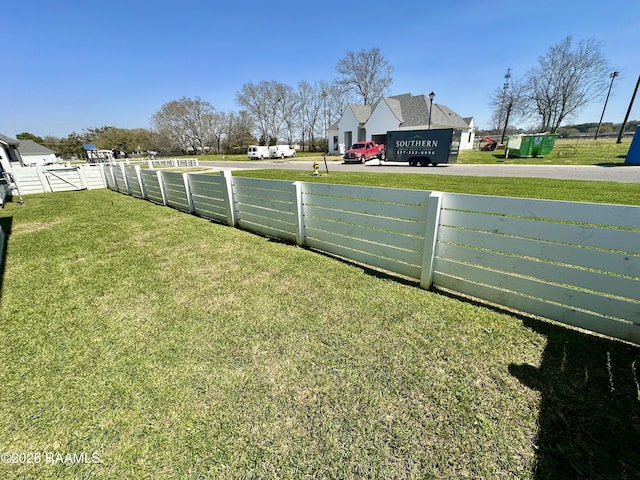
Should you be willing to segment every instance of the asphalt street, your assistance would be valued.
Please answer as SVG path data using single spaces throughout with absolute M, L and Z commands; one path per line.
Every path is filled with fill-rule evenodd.
M 327 160 L 327 167 L 329 171 L 344 172 L 371 172 L 412 173 L 432 175 L 487 176 L 499 177 L 542 178 L 640 183 L 640 165 L 627 165 L 623 164 L 613 165 L 527 165 L 502 163 L 474 165 L 456 164 L 441 164 L 436 167 L 411 167 L 404 163 L 385 162 L 381 166 L 379 161 L 375 159 L 364 164 L 345 164 L 340 160 Z M 218 170 L 267 169 L 313 170 L 313 161 L 293 160 L 287 161 L 277 160 L 275 161 L 250 161 L 232 162 L 218 161 L 212 162 L 202 161 L 199 165 Z M 325 163 L 320 161 L 319 168 L 321 172 L 325 172 Z

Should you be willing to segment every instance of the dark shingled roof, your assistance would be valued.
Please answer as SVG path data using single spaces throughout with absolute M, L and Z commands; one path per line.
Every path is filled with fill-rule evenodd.
M 386 98 L 388 104 L 391 106 L 391 101 L 397 101 L 399 107 L 391 107 L 397 117 L 396 109 L 398 108 L 401 113 L 399 119 L 401 122 L 400 128 L 411 128 L 429 125 L 429 111 L 430 101 L 426 95 L 420 95 L 405 94 Z M 446 106 L 441 104 L 433 103 L 433 110 L 431 114 L 431 125 L 435 125 L 460 128 L 468 128 L 469 124 L 459 115 Z
M 429 109 L 430 103 L 429 98 L 425 95 L 413 95 L 409 93 L 405 94 L 387 97 L 383 97 L 380 101 L 373 106 L 368 106 L 353 104 L 349 104 L 357 120 L 361 123 L 365 123 L 379 102 L 385 102 L 398 120 L 400 125 L 399 129 L 408 129 L 422 127 L 426 128 L 429 124 Z M 446 106 L 441 104 L 433 103 L 433 110 L 431 116 L 431 125 L 436 126 L 451 127 L 464 129 L 469 128 L 469 122 L 471 118 L 466 120 Z
M 11 138 L 2 134 L 0 134 L 0 141 L 1 141 L 6 144 L 14 146 L 17 146 L 19 142 L 18 140 Z
M 55 153 L 55 152 L 31 140 L 19 140 L 18 150 L 22 156 L 37 155 L 49 155 Z
M 372 112 L 372 108 L 370 105 L 366 105 L 350 104 L 352 110 L 356 119 L 357 119 L 359 123 L 365 123 L 371 114 Z

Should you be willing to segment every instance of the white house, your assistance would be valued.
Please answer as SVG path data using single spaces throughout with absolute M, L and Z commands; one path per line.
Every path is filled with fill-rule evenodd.
M 37 166 L 50 165 L 56 163 L 56 157 L 55 152 L 31 140 L 19 140 L 18 145 L 18 150 L 22 159 L 23 166 Z
M 430 120 L 429 115 L 430 101 L 428 97 L 424 95 L 403 94 L 395 96 L 384 97 L 374 105 L 368 106 L 353 104 L 348 105 L 339 121 L 332 125 L 329 130 L 329 152 L 337 155 L 356 142 L 370 139 L 378 143 L 384 143 L 387 131 L 438 128 L 454 128 L 462 131 L 460 150 L 473 148 L 475 136 L 475 129 L 473 118 L 464 118 L 442 104 L 433 103 Z

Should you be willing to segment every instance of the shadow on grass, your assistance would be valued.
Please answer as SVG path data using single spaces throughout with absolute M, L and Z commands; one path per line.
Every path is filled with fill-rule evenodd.
M 531 365 L 510 365 L 508 370 L 524 384 L 541 392 L 541 401 L 538 422 L 536 479 L 572 479 L 576 478 L 601 479 L 639 479 L 640 473 L 640 348 L 533 319 L 523 319 L 524 325 L 547 337 L 547 343 L 539 368 Z
M 0 220 L 0 300 L 2 296 L 2 290 L 4 274 L 4 268 L 6 260 L 7 242 L 8 237 L 11 232 L 12 217 L 1 217 Z

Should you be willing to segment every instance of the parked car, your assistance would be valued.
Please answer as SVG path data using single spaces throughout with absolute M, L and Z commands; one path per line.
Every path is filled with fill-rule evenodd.
M 269 154 L 270 158 L 276 158 L 295 157 L 296 151 L 288 145 L 275 145 L 269 147 Z
M 246 154 L 250 160 L 259 159 L 269 158 L 269 147 L 265 146 L 260 146 L 253 145 L 249 146 Z
M 385 160 L 385 146 L 381 144 L 377 144 L 372 141 L 361 141 L 363 142 L 358 142 L 352 145 L 351 148 L 344 153 L 343 157 L 344 163 L 353 162 L 358 162 L 363 163 L 372 158 L 377 158 L 381 160 Z

